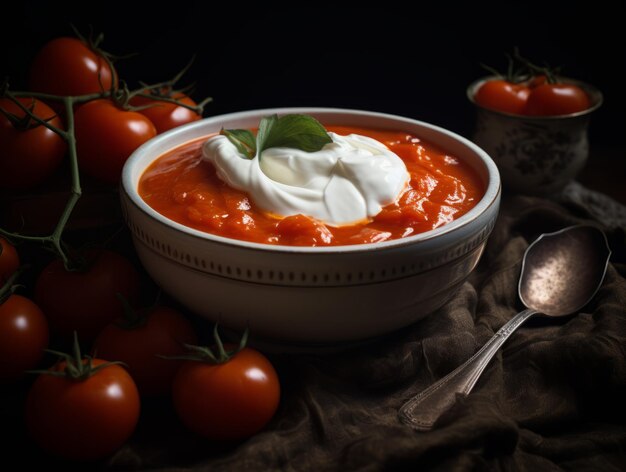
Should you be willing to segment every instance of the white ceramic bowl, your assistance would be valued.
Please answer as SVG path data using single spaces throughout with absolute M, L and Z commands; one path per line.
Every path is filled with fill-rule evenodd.
M 439 308 L 451 298 L 477 264 L 496 219 L 500 200 L 500 178 L 496 166 L 487 154 L 473 143 L 449 131 L 423 122 L 391 115 L 355 110 L 318 108 L 285 108 L 249 111 L 213 117 L 189 124 L 156 137 L 135 151 L 125 164 L 122 180 L 122 208 L 139 256 L 147 271 L 162 288 L 191 310 L 233 329 L 242 330 L 248 325 L 256 337 L 281 342 L 312 344 L 340 343 L 367 339 L 405 327 Z M 330 247 L 305 247 L 275 246 L 230 239 L 201 232 L 168 219 L 149 207 L 137 193 L 138 182 L 145 169 L 163 153 L 183 143 L 218 131 L 222 128 L 249 128 L 258 126 L 260 117 L 274 114 L 301 113 L 310 114 L 326 125 L 357 126 L 407 131 L 435 144 L 466 162 L 478 171 L 485 184 L 485 194 L 475 207 L 458 219 L 435 230 L 402 239 L 372 244 Z

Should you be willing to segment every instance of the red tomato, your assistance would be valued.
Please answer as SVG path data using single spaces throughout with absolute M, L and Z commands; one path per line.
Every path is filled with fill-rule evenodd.
M 85 271 L 67 271 L 61 260 L 54 260 L 42 272 L 37 279 L 35 289 L 35 299 L 48 318 L 52 330 L 68 338 L 76 330 L 81 339 L 87 341 L 92 340 L 108 324 L 115 319 L 123 316 L 123 307 L 116 294 L 118 293 L 131 302 L 137 302 L 140 292 L 140 278 L 138 273 L 129 261 L 116 253 L 106 250 L 88 252 L 86 257 L 91 262 Z
M 181 313 L 166 307 L 157 307 L 147 317 L 144 323 L 134 327 L 125 328 L 115 323 L 110 324 L 99 334 L 94 343 L 94 352 L 101 357 L 118 360 L 125 363 L 139 390 L 142 395 L 164 395 L 170 392 L 173 379 L 181 362 L 162 358 L 158 356 L 179 356 L 186 352 L 183 344 L 197 344 L 197 338 L 189 321 Z
M 174 380 L 172 393 L 174 406 L 182 422 L 191 430 L 210 439 L 232 440 L 248 437 L 259 431 L 273 416 L 279 403 L 280 395 L 280 387 L 277 375 L 271 363 L 261 353 L 249 348 L 245 348 L 223 364 L 212 364 L 200 361 L 185 361 L 179 370 Z
M 20 259 L 14 246 L 2 237 L 0 237 L 0 286 L 2 286 L 6 281 L 20 266 Z
M 84 380 L 41 374 L 35 381 L 27 397 L 25 414 L 27 427 L 31 435 L 40 447 L 55 455 L 74 460 L 92 460 L 101 458 L 111 454 L 121 447 L 134 431 L 139 417 L 140 403 L 137 389 L 130 375 L 120 365 L 108 365 Z M 60 372 L 64 371 L 66 363 L 62 362 L 49 370 Z M 93 359 L 93 367 L 106 363 L 100 359 Z
M 483 107 L 497 111 L 515 114 L 523 114 L 530 91 L 527 86 L 520 84 L 514 84 L 505 80 L 497 79 L 493 80 L 489 80 L 482 84 L 476 93 L 474 98 L 477 104 Z
M 52 40 L 44 45 L 35 57 L 31 65 L 29 77 L 30 89 L 37 92 L 66 96 L 76 96 L 110 90 L 112 82 L 112 73 L 111 69 L 103 57 L 92 49 L 80 39 L 64 37 L 60 37 Z
M 533 88 L 529 96 L 525 110 L 526 115 L 545 116 L 551 116 L 564 115 L 584 111 L 590 107 L 590 101 L 585 91 L 576 85 L 559 83 L 556 84 L 544 83 Z
M 150 120 L 142 114 L 121 109 L 113 101 L 106 99 L 99 99 L 87 103 L 79 108 L 75 116 L 75 126 L 77 149 L 80 167 L 86 173 L 102 181 L 110 183 L 117 183 L 120 179 L 123 165 L 132 152 L 142 144 L 156 135 L 156 129 Z
M 43 356 L 49 340 L 48 325 L 45 317 L 37 305 L 27 298 L 13 293 L 0 306 L 0 382 L 18 380 L 26 371 L 37 367 Z
M 15 127 L 4 114 L 0 114 L 0 187 L 12 189 L 27 189 L 39 184 L 52 174 L 61 162 L 66 150 L 66 143 L 63 138 L 49 129 L 31 120 L 29 128 L 23 129 Z M 59 128 L 62 128 L 61 120 L 49 106 L 38 100 L 30 98 L 17 99 L 27 108 L 32 108 L 32 112 L 40 118 Z M 0 101 L 0 108 L 14 115 L 20 120 L 26 113 L 11 100 L 3 97 Z
M 540 85 L 542 85 L 548 82 L 548 79 L 546 75 L 537 75 L 533 76 L 526 82 L 529 88 L 532 89 Z
M 138 111 L 149 119 L 154 124 L 158 134 L 174 128 L 200 119 L 201 115 L 189 109 L 173 104 L 141 97 L 135 97 L 130 101 L 131 105 L 139 107 L 139 106 L 154 105 Z M 180 92 L 172 95 L 168 98 L 174 98 L 187 105 L 196 106 L 196 102 L 189 97 Z

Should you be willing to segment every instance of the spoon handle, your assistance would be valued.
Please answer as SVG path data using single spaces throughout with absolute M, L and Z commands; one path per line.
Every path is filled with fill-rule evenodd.
M 444 377 L 405 403 L 399 411 L 399 416 L 402 422 L 417 430 L 424 431 L 430 430 L 439 416 L 454 404 L 457 394 L 468 395 L 487 365 L 500 347 L 518 327 L 538 311 L 527 309 L 520 312 L 498 330 L 490 340 L 466 362 Z

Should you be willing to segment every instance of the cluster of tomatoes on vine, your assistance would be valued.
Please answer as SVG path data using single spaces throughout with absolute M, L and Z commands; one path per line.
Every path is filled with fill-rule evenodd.
M 183 92 L 172 89 L 175 79 L 131 92 L 120 82 L 110 57 L 97 48 L 99 43 L 78 38 L 56 38 L 45 45 L 32 61 L 29 92 L 11 92 L 5 84 L 0 93 L 0 187 L 11 189 L 35 188 L 53 173 L 67 154 L 72 158 L 73 198 L 50 236 L 35 236 L 10 233 L 0 228 L 0 384 L 22 385 L 26 373 L 42 367 L 26 396 L 24 416 L 29 434 L 45 451 L 73 460 L 95 460 L 113 453 L 131 436 L 139 419 L 141 397 L 171 395 L 174 407 L 182 422 L 191 430 L 212 439 L 239 439 L 254 434 L 271 419 L 279 403 L 280 387 L 275 369 L 262 354 L 244 345 L 223 345 L 215 329 L 213 349 L 195 346 L 199 342 L 189 319 L 175 309 L 159 305 L 143 308 L 141 275 L 127 258 L 111 249 L 97 248 L 79 252 L 69 249 L 61 238 L 76 199 L 80 197 L 79 177 L 83 172 L 106 183 L 118 182 L 123 164 L 134 149 L 158 133 L 200 118 L 203 103 L 197 105 Z M 20 244 L 48 245 L 61 256 L 49 262 L 37 276 L 31 298 L 17 294 L 20 271 Z M 51 350 L 60 360 L 47 369 L 45 353 L 52 338 L 58 345 L 73 346 L 73 355 Z M 78 340 L 92 347 L 93 356 L 81 355 Z
M 46 180 L 60 164 L 68 146 L 59 134 L 33 120 L 32 114 L 61 131 L 70 124 L 75 128 L 75 140 L 81 171 L 104 182 L 115 183 L 119 180 L 123 164 L 129 155 L 140 145 L 157 134 L 201 118 L 202 108 L 211 98 L 198 105 L 182 90 L 174 90 L 176 79 L 145 87 L 131 92 L 119 79 L 111 56 L 99 49 L 101 37 L 93 41 L 82 38 L 61 37 L 48 42 L 33 59 L 29 74 L 29 92 L 10 93 L 6 85 L 0 94 L 0 186 L 10 189 L 29 189 Z M 70 118 L 60 102 L 63 97 L 74 97 L 74 116 Z
M 548 67 L 540 67 L 521 56 L 517 50 L 509 58 L 509 65 L 507 74 L 503 75 L 493 71 L 496 77 L 486 80 L 477 90 L 474 96 L 475 102 L 484 108 L 517 115 L 532 116 L 559 116 L 582 112 L 590 108 L 591 102 L 585 90 L 575 83 L 569 82 L 558 75 L 556 71 Z

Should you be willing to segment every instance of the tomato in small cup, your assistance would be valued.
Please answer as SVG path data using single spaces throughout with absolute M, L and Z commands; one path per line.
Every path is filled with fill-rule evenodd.
M 485 108 L 508 113 L 517 114 L 523 114 L 525 109 L 530 91 L 528 86 L 521 84 L 516 84 L 506 80 L 499 79 L 485 81 L 477 91 L 474 98 L 477 104 Z
M 589 109 L 591 105 L 590 100 L 587 94 L 582 88 L 575 84 L 559 83 L 544 83 L 533 88 L 528 97 L 525 109 L 523 114 L 534 116 L 554 116 L 571 114 L 581 112 Z
M 473 98 L 478 105 L 491 110 L 523 116 L 557 116 L 583 112 L 591 107 L 591 101 L 586 91 L 577 84 L 565 82 L 558 78 L 549 78 L 544 75 L 536 75 L 520 82 L 498 78 L 486 80 L 477 90 Z

